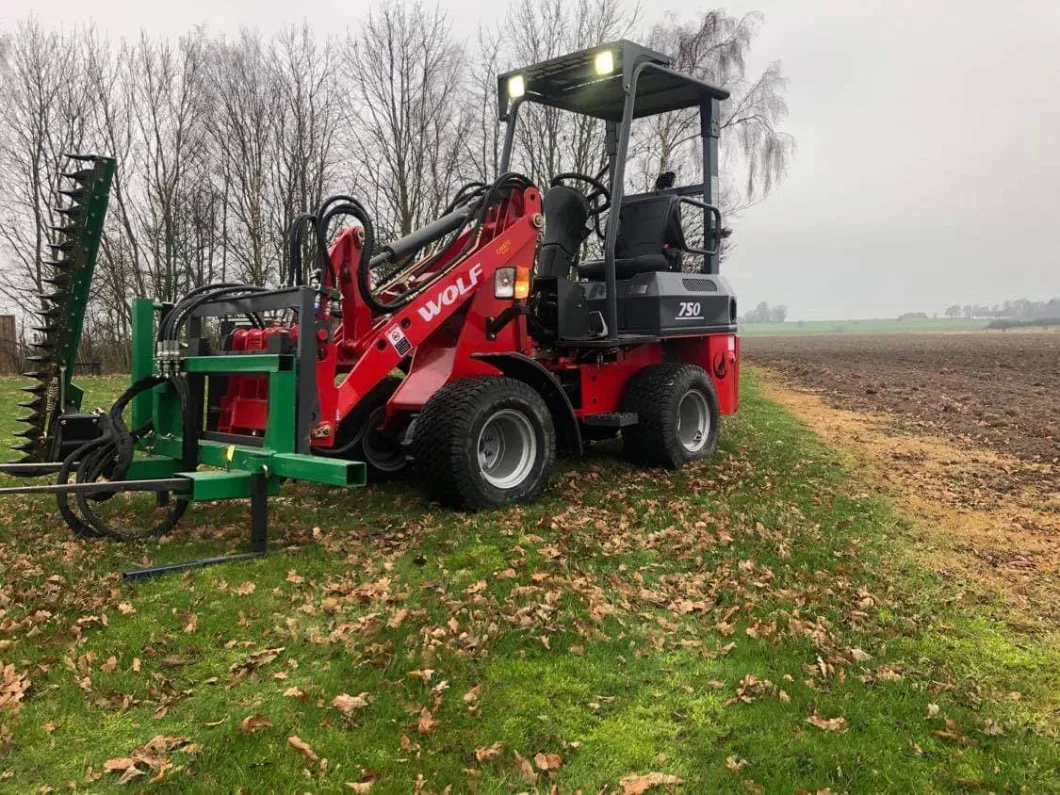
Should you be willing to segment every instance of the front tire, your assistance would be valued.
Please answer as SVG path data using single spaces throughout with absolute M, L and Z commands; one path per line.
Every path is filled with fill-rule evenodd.
M 416 420 L 412 448 L 416 467 L 428 498 L 451 507 L 478 509 L 496 508 L 516 502 L 532 502 L 542 494 L 555 462 L 556 439 L 552 419 L 544 400 L 532 387 L 518 380 L 496 376 L 478 376 L 451 382 L 437 391 L 427 402 Z
M 626 459 L 641 466 L 676 469 L 691 461 L 709 457 L 716 449 L 720 418 L 718 399 L 710 376 L 701 368 L 695 365 L 664 363 L 647 367 L 631 379 L 623 399 L 623 409 L 638 413 L 638 424 L 622 430 Z

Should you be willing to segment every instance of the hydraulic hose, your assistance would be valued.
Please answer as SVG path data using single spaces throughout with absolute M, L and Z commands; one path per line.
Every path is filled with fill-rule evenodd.
M 152 430 L 150 422 L 130 432 L 122 415 L 129 402 L 138 395 L 167 382 L 174 382 L 181 396 L 183 415 L 188 416 L 187 390 L 181 378 L 169 378 L 155 374 L 141 379 L 124 392 L 105 415 L 98 417 L 104 431 L 98 438 L 80 446 L 65 458 L 57 478 L 57 483 L 66 483 L 76 465 L 76 483 L 92 483 L 104 476 L 113 481 L 121 480 L 133 459 L 136 442 Z M 188 500 L 178 496 L 168 509 L 162 520 L 152 527 L 118 530 L 108 525 L 98 514 L 92 505 L 94 495 L 78 492 L 77 499 L 80 516 L 70 507 L 67 493 L 58 493 L 57 500 L 60 513 L 70 528 L 79 536 L 104 536 L 122 540 L 127 540 L 166 533 L 174 527 L 188 509 Z
M 431 224 L 388 246 L 380 255 L 366 262 L 364 256 L 357 272 L 358 286 L 362 297 L 375 311 L 387 314 L 400 310 L 429 288 L 463 259 L 476 244 L 490 207 L 503 197 L 504 193 L 513 189 L 530 187 L 532 183 L 525 176 L 512 172 L 504 174 L 489 186 L 471 182 L 461 188 L 453 202 L 457 208 Z M 372 294 L 371 270 L 410 255 L 430 244 L 464 228 L 470 218 L 474 218 L 474 226 L 460 252 L 453 258 L 448 266 L 414 289 L 387 304 L 381 302 Z

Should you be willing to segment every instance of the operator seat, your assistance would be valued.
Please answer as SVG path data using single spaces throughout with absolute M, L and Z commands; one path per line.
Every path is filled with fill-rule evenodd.
M 642 273 L 681 270 L 682 250 L 687 248 L 681 223 L 680 196 L 669 191 L 625 198 L 622 202 L 619 217 L 619 226 L 615 250 L 616 278 L 627 279 Z M 591 281 L 600 281 L 605 278 L 604 259 L 586 261 L 578 265 L 578 275 Z

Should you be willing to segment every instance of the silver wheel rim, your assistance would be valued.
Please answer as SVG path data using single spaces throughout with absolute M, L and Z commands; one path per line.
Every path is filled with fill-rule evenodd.
M 696 453 L 703 449 L 709 436 L 711 423 L 708 403 L 704 394 L 696 389 L 691 389 L 680 399 L 677 415 L 677 436 L 680 443 L 687 452 Z
M 521 484 L 531 474 L 537 455 L 537 441 L 533 426 L 525 414 L 514 409 L 503 409 L 490 416 L 480 432 L 477 442 L 477 457 L 480 473 L 489 484 L 499 489 L 512 489 Z

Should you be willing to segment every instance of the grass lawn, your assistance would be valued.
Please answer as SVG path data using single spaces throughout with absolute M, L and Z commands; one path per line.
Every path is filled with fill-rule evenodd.
M 10 497 L 0 500 L 0 710 L 0 791 L 35 792 L 41 789 L 219 792 L 370 791 L 529 791 L 640 792 L 651 780 L 682 792 L 1058 791 L 1060 664 L 1054 639 L 1012 630 L 1000 604 L 972 591 L 955 590 L 916 565 L 903 550 L 907 529 L 844 460 L 757 391 L 752 371 L 745 380 L 741 413 L 726 423 L 716 458 L 679 473 L 632 470 L 611 446 L 562 464 L 541 503 L 500 512 L 465 516 L 425 505 L 411 485 L 388 485 L 348 491 L 290 484 L 272 504 L 273 552 L 265 559 L 125 585 L 114 572 L 149 561 L 168 562 L 238 550 L 247 532 L 244 503 L 196 505 L 169 539 L 128 544 L 74 540 L 48 498 Z M 89 383 L 95 403 L 120 389 L 120 381 Z M 16 381 L 2 381 L 4 406 L 13 406 Z M 6 408 L 0 434 L 7 443 L 15 427 Z
M 905 319 L 900 321 L 893 319 L 884 319 L 801 321 L 792 321 L 781 323 L 741 323 L 740 328 L 741 337 L 837 334 L 871 334 L 878 335 L 912 333 L 975 331 L 983 330 L 989 321 L 978 319 L 950 318 Z

